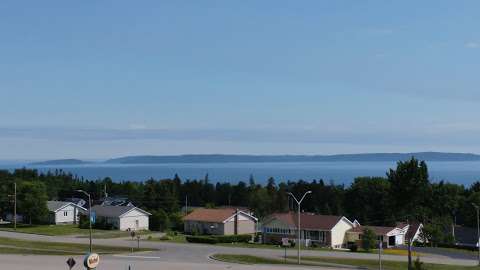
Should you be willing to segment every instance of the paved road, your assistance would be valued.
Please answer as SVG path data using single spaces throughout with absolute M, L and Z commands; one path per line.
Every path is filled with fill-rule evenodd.
M 140 246 L 159 250 L 139 255 L 134 253 L 131 257 L 126 257 L 110 256 L 109 260 L 151 261 L 174 263 L 190 263 L 211 265 L 220 263 L 210 260 L 209 256 L 216 253 L 237 254 L 244 254 L 275 258 L 283 256 L 283 250 L 249 248 L 229 247 L 211 245 L 193 244 L 185 244 L 150 241 L 142 241 Z M 88 243 L 88 239 L 83 238 L 65 237 L 58 237 L 28 234 L 0 231 L 0 237 L 8 237 L 27 240 L 57 242 L 84 243 Z M 302 256 L 332 257 L 337 258 L 378 259 L 378 255 L 374 254 L 343 252 L 329 251 L 302 251 Z M 457 259 L 442 255 L 436 255 L 430 254 L 421 258 L 424 262 L 471 266 L 476 265 L 476 261 L 469 259 Z M 94 244 L 117 246 L 136 246 L 136 243 L 125 239 L 94 239 Z M 384 255 L 384 260 L 401 261 L 407 261 L 406 256 Z M 296 250 L 288 250 L 288 256 L 296 256 Z
M 209 263 L 169 262 L 150 259 L 137 260 L 131 259 L 120 259 L 112 257 L 102 257 L 97 270 L 128 270 L 130 265 L 130 270 L 184 270 L 188 269 L 203 270 L 271 270 L 286 269 L 305 270 L 313 268 L 290 266 L 283 266 L 249 265 L 231 264 L 219 262 L 214 264 Z M 59 256 L 37 256 L 33 255 L 29 256 L 13 255 L 0 255 L 0 269 L 17 270 L 45 270 L 68 269 L 65 262 L 67 258 Z M 79 270 L 84 269 L 82 265 L 82 256 L 74 257 L 77 262 L 73 270 Z M 326 268 L 318 267 L 317 270 L 334 270 L 331 268 Z M 337 270 L 352 270 L 350 269 L 334 268 Z

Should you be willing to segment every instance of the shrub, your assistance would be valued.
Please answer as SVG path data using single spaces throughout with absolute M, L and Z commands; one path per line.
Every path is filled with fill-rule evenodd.
M 218 240 L 213 237 L 209 236 L 186 236 L 186 241 L 192 243 L 201 243 L 212 244 L 216 244 Z
M 209 244 L 224 243 L 247 243 L 252 240 L 252 236 L 250 235 L 221 235 L 217 236 L 187 236 L 186 239 L 188 242 L 195 243 L 205 243 Z
M 251 241 L 252 240 L 252 236 L 250 235 L 226 235 L 222 236 L 211 236 L 215 238 L 216 238 L 218 243 L 247 243 Z
M 159 238 L 161 241 L 167 241 L 172 239 L 168 236 L 166 235 L 165 235 Z
M 170 229 L 171 226 L 169 217 L 167 213 L 163 210 L 161 209 L 156 211 L 152 211 L 150 218 L 149 227 L 150 230 L 155 231 L 164 231 Z
M 358 245 L 354 243 L 355 244 L 351 244 L 349 247 L 350 251 L 353 252 L 357 252 L 358 250 Z
M 376 242 L 377 242 L 376 239 L 377 238 L 374 232 L 371 230 L 367 228 L 363 231 L 362 244 L 362 248 L 367 252 L 375 248 Z

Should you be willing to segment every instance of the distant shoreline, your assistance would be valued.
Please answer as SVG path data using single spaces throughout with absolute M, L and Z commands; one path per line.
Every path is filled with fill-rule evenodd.
M 480 161 L 480 155 L 468 153 L 421 152 L 414 152 L 412 153 L 375 153 L 353 154 L 321 155 L 234 155 L 212 154 L 198 155 L 194 154 L 188 155 L 181 155 L 155 156 L 151 155 L 131 156 L 110 159 L 103 161 L 94 162 L 77 159 L 60 159 L 29 163 L 28 165 L 38 166 L 53 165 L 71 165 L 94 164 L 161 164 L 184 163 L 252 163 L 299 162 L 341 162 L 364 161 L 368 162 L 381 161 L 395 161 L 406 160 L 414 157 L 420 160 L 433 161 Z

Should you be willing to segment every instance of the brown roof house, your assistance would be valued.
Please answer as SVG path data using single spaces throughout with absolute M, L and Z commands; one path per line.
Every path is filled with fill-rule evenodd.
M 308 246 L 312 244 L 334 248 L 339 248 L 346 247 L 347 244 L 345 236 L 346 232 L 354 227 L 354 225 L 350 220 L 345 217 L 341 216 L 319 215 L 310 213 L 300 213 L 301 243 Z M 262 225 L 263 239 L 264 243 L 281 243 L 283 238 L 287 238 L 296 243 L 298 236 L 298 232 L 297 228 L 298 222 L 298 214 L 293 212 L 286 213 L 276 213 L 267 218 Z
M 256 230 L 257 218 L 243 211 L 236 209 L 222 208 L 224 209 L 210 209 L 200 208 L 195 210 L 183 218 L 184 222 L 184 230 L 186 234 L 196 234 L 219 235 L 255 234 Z

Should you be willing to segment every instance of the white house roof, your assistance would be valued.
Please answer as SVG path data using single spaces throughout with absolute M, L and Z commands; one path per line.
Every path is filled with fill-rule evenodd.
M 224 223 L 237 215 L 243 215 L 257 222 L 257 218 L 249 214 L 234 208 L 209 209 L 207 208 L 198 208 L 183 218 L 183 220 L 188 221 L 214 222 L 219 223 Z
M 134 206 L 109 206 L 97 205 L 92 207 L 92 212 L 95 212 L 96 216 L 107 217 L 121 217 L 125 215 L 129 212 L 133 210 L 138 210 L 138 211 L 143 213 L 146 215 L 151 215 L 150 213 Z
M 79 208 L 85 211 L 86 211 L 86 209 L 71 202 L 63 201 L 47 201 L 47 206 L 48 210 L 52 212 L 56 212 L 60 210 L 69 205 Z

